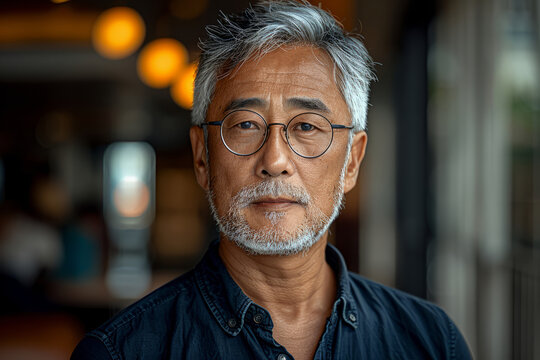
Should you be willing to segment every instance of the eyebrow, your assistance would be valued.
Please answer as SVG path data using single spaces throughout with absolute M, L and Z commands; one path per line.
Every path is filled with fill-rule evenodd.
M 260 98 L 256 98 L 254 97 L 252 98 L 245 98 L 235 99 L 233 100 L 226 106 L 225 111 L 234 110 L 247 107 L 259 107 L 259 108 L 263 107 L 267 105 L 267 101 Z
M 314 98 L 292 97 L 294 98 L 288 98 L 285 102 L 286 106 L 293 108 L 298 108 L 308 110 L 318 111 L 326 113 L 331 113 L 330 109 L 320 99 Z M 250 98 L 244 98 L 234 99 L 226 106 L 225 111 L 235 110 L 240 108 L 253 107 L 262 108 L 268 106 L 268 101 L 257 97 Z
M 329 108 L 324 104 L 324 102 L 319 99 L 315 98 L 305 98 L 293 97 L 295 98 L 290 98 L 286 100 L 286 105 L 290 107 L 323 112 L 327 113 L 331 112 Z

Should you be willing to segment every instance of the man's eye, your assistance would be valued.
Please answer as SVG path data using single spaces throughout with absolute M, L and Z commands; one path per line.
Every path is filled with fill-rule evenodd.
M 245 121 L 238 124 L 238 126 L 242 129 L 249 129 L 254 127 L 254 124 L 252 122 L 248 121 Z
M 306 123 L 300 123 L 298 126 L 300 130 L 305 131 L 311 131 L 315 129 L 315 128 L 312 124 Z

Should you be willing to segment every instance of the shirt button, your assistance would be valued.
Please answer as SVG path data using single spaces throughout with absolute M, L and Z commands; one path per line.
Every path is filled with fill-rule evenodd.
M 228 320 L 228 326 L 231 328 L 237 327 L 236 326 L 237 323 L 236 320 L 232 318 Z
M 258 313 L 255 315 L 254 316 L 253 320 L 256 324 L 260 324 L 262 322 L 263 318 L 262 314 Z
M 352 313 L 349 314 L 349 318 L 352 322 L 356 322 L 357 319 L 356 316 Z
M 277 358 L 277 360 L 287 360 L 287 356 L 284 354 L 279 354 Z

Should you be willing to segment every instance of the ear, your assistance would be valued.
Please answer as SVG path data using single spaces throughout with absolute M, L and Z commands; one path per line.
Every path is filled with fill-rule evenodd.
M 209 182 L 207 168 L 206 145 L 205 147 L 204 131 L 201 127 L 197 126 L 192 126 L 190 130 L 190 138 L 192 147 L 194 170 L 197 181 L 200 186 L 206 191 L 209 189 Z
M 360 166 L 364 157 L 367 143 L 367 135 L 365 131 L 362 131 L 354 135 L 350 153 L 349 158 L 347 162 L 345 173 L 344 184 L 344 192 L 346 193 L 350 191 L 356 184 L 358 176 Z

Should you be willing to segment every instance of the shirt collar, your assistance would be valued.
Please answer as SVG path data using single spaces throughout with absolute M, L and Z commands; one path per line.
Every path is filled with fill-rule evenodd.
M 249 307 L 253 302 L 242 291 L 229 274 L 218 253 L 219 240 L 212 242 L 207 252 L 195 269 L 195 275 L 198 286 L 204 299 L 213 315 L 224 331 L 233 336 L 238 335 L 242 329 L 246 312 Z
M 326 251 L 326 260 L 334 272 L 338 283 L 338 291 L 336 303 L 334 305 L 334 311 L 340 311 L 340 315 L 346 323 L 355 328 L 357 327 L 358 321 L 358 313 L 351 291 L 351 287 L 349 273 L 344 259 L 338 249 L 331 244 L 327 244 Z M 341 302 L 341 306 L 337 305 Z
M 218 249 L 220 240 L 215 240 L 210 246 L 207 252 L 195 270 L 197 284 L 206 303 L 211 312 L 224 331 L 233 336 L 238 335 L 242 329 L 246 313 L 253 301 L 245 295 L 229 274 L 219 255 Z M 326 250 L 326 259 L 336 275 L 338 282 L 338 292 L 336 301 L 334 305 L 334 311 L 338 311 L 340 315 L 346 323 L 355 328 L 357 327 L 358 312 L 352 299 L 349 276 L 345 262 L 339 251 L 333 246 L 328 244 Z

